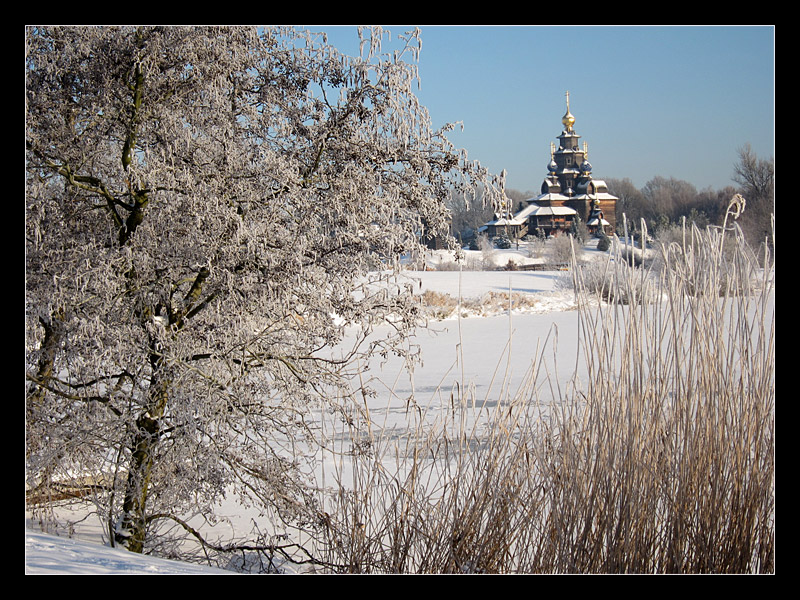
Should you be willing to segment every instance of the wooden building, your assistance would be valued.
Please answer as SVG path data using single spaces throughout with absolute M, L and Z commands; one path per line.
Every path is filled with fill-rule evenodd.
M 574 130 L 575 117 L 570 112 L 568 91 L 566 95 L 567 109 L 562 119 L 563 129 L 558 138 L 558 147 L 551 143 L 551 159 L 547 166 L 548 173 L 544 179 L 539 195 L 528 200 L 528 205 L 516 214 L 496 215 L 495 220 L 485 225 L 490 236 L 513 225 L 512 230 L 519 233 L 518 237 L 528 234 L 556 235 L 572 229 L 577 218 L 586 224 L 592 233 L 599 233 L 600 229 L 611 234 L 616 228 L 615 212 L 617 198 L 609 193 L 605 182 L 592 177 L 592 166 L 588 160 L 588 149 L 585 141 L 581 147 L 579 143 L 580 136 Z

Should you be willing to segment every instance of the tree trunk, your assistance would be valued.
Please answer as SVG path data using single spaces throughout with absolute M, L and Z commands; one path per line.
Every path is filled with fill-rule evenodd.
M 151 352 L 152 379 L 150 390 L 149 402 L 136 421 L 136 430 L 130 446 L 131 452 L 131 462 L 127 479 L 122 514 L 115 535 L 115 541 L 131 552 L 142 553 L 144 548 L 147 521 L 146 516 L 146 503 L 148 497 L 154 460 L 160 438 L 161 419 L 167 406 L 169 381 L 166 375 L 161 355 L 154 343 Z
M 44 337 L 41 343 L 36 375 L 26 393 L 26 411 L 28 419 L 36 420 L 36 413 L 42 405 L 55 368 L 56 357 L 66 338 L 65 316 L 63 311 L 55 310 L 48 321 L 40 316 L 39 321 L 44 330 Z M 40 471 L 35 486 L 31 491 L 47 490 L 58 459 L 49 461 Z M 26 434 L 26 457 L 46 442 L 38 436 L 31 436 Z M 61 456 L 61 449 L 56 454 L 57 459 Z
M 154 309 L 148 306 L 142 313 L 142 321 L 149 336 L 149 358 L 151 369 L 151 382 L 148 402 L 135 422 L 136 430 L 130 446 L 131 458 L 121 516 L 115 535 L 115 541 L 133 552 L 142 553 L 144 546 L 147 521 L 146 514 L 146 502 L 148 497 L 154 461 L 161 434 L 161 421 L 169 400 L 170 375 L 163 354 L 166 342 L 166 328 L 161 328 L 153 323 Z M 185 319 L 190 317 L 203 306 L 199 301 L 204 283 L 211 273 L 207 267 L 201 267 L 190 288 L 179 307 L 167 307 L 170 330 L 177 331 L 183 327 Z
M 47 384 L 52 375 L 55 363 L 56 355 L 64 340 L 66 333 L 64 322 L 64 313 L 56 310 L 48 321 L 41 317 L 39 321 L 44 329 L 44 337 L 40 349 L 36 379 L 28 391 L 27 396 L 31 405 L 39 403 L 43 400 Z

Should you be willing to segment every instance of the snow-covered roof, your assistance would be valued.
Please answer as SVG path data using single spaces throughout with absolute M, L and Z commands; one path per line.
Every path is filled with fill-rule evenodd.
M 573 215 L 578 213 L 573 209 L 568 207 L 560 206 L 546 206 L 544 207 L 539 207 L 535 210 L 529 213 L 538 216 L 563 215 Z
M 589 199 L 617 200 L 618 198 L 608 192 L 607 185 L 604 180 L 596 179 L 581 183 L 578 187 L 580 194 L 575 196 L 575 198 L 584 200 Z M 591 186 L 591 187 L 595 191 L 590 193 L 586 189 Z
M 541 207 L 535 203 L 531 203 L 513 217 L 519 220 L 525 220 L 535 211 Z
M 519 217 L 519 213 L 511 217 L 500 217 L 492 221 L 489 221 L 486 225 L 525 225 L 525 219 Z
M 569 200 L 569 197 L 566 196 L 559 193 L 545 193 L 533 199 L 535 201 L 540 202 L 557 200 L 558 201 L 562 201 Z
M 600 193 L 584 194 L 580 194 L 573 197 L 573 199 L 580 200 L 591 200 L 598 199 L 613 200 L 617 200 L 618 198 L 606 192 L 598 192 Z
M 487 225 L 501 226 L 512 225 L 522 225 L 525 223 L 525 219 L 521 219 L 516 216 L 512 218 L 508 218 L 502 217 L 489 222 Z

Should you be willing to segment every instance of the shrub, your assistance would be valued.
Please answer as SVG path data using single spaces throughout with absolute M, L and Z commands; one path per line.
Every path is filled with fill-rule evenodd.
M 549 261 L 556 265 L 569 264 L 573 257 L 580 258 L 582 251 L 582 246 L 570 235 L 561 235 L 554 238 L 548 242 L 549 246 L 547 250 Z
M 511 248 L 511 242 L 509 238 L 504 233 L 494 238 L 494 246 L 499 249 L 507 249 Z

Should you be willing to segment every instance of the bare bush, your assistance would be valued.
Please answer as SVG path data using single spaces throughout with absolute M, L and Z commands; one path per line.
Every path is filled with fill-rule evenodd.
M 548 241 L 547 249 L 546 249 L 548 261 L 555 265 L 560 265 L 569 264 L 574 256 L 579 259 L 583 251 L 582 245 L 570 234 L 558 236 Z
M 546 244 L 544 239 L 537 236 L 528 236 L 527 243 L 527 253 L 529 258 L 539 258 L 544 254 L 545 250 Z

